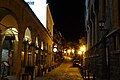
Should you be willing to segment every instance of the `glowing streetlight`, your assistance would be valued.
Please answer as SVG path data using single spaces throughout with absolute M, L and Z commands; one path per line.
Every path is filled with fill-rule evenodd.
M 65 50 L 64 53 L 67 53 Z
M 76 50 L 72 49 L 72 53 L 76 52 L 74 51 Z
M 71 51 L 72 50 L 68 49 L 67 52 L 70 53 Z
M 53 52 L 57 52 L 57 48 L 53 48 Z
M 86 46 L 84 45 L 80 47 L 80 50 L 83 52 L 87 51 L 86 50 Z
M 82 51 L 80 49 L 78 52 L 79 55 L 82 55 Z
M 84 54 L 86 51 L 86 46 L 84 45 L 80 47 L 80 50 L 82 54 L 82 61 L 81 65 L 84 66 L 85 64 L 85 54 Z

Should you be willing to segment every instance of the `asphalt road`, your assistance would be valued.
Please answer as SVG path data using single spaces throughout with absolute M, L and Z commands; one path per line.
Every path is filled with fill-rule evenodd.
M 50 72 L 49 72 L 42 77 L 36 80 L 83 80 L 83 79 L 80 73 L 78 68 L 77 67 L 73 67 L 72 64 L 71 58 L 69 57 L 65 57 L 65 59 L 61 65 Z

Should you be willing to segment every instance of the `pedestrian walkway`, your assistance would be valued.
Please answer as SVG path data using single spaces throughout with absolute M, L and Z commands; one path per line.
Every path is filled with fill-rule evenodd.
M 60 66 L 50 72 L 49 72 L 42 77 L 37 77 L 36 80 L 83 80 L 83 79 L 80 73 L 78 68 L 76 67 L 72 67 L 72 62 L 68 61 L 64 61 Z

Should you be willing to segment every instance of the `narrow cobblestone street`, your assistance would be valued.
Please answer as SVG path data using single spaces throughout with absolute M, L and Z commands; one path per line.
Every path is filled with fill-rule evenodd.
M 66 58 L 62 64 L 61 65 L 50 72 L 49 72 L 42 77 L 40 78 L 36 78 L 36 80 L 83 80 L 83 79 L 80 73 L 78 68 L 77 67 L 73 67 L 72 65 L 72 61 L 71 60 Z

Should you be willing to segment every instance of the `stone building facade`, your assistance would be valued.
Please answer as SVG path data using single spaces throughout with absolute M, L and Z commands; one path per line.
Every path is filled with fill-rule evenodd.
M 46 25 L 47 25 L 46 29 L 40 21 L 39 21 L 26 2 L 22 0 L 0 0 L 0 63 L 0 72 L 1 72 L 0 74 L 3 75 L 5 74 L 9 76 L 16 76 L 16 80 L 19 80 L 21 75 L 25 73 L 25 68 L 28 67 L 34 67 L 34 71 L 33 75 L 34 77 L 38 76 L 43 75 L 45 69 L 47 70 L 53 63 L 54 62 L 52 58 L 53 58 L 52 45 L 53 47 L 53 28 L 54 22 L 53 22 L 51 13 L 49 7 L 49 5 L 46 6 L 47 12 L 47 20 Z M 3 69 L 4 65 L 6 68 L 6 70 Z M 42 73 L 41 71 L 42 69 Z
M 90 74 L 87 74 L 87 76 L 89 75 L 89 79 L 90 77 L 90 75 L 94 78 L 92 79 L 99 80 L 118 80 L 120 79 L 119 75 L 120 69 L 119 63 L 120 57 L 120 14 L 119 16 L 120 12 L 119 5 L 120 4 L 119 0 L 86 0 L 86 11 L 85 15 L 86 17 L 85 21 L 87 34 L 87 43 L 86 60 L 86 67 L 87 73 L 91 73 Z
M 62 61 L 61 60 L 63 57 L 63 53 L 62 55 L 63 51 L 63 41 L 64 39 L 60 32 L 58 30 L 54 29 L 54 35 L 53 40 L 54 42 L 53 47 L 54 51 L 55 49 L 57 50 L 53 52 L 55 52 L 55 53 L 54 57 L 55 55 L 54 60 L 56 62 Z

